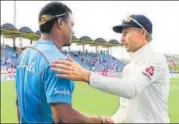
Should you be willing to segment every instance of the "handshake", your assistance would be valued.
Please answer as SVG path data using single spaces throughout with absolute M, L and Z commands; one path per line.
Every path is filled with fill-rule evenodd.
M 100 118 L 101 122 L 99 123 L 104 124 L 113 124 L 114 122 L 111 117 L 101 116 L 97 117 Z

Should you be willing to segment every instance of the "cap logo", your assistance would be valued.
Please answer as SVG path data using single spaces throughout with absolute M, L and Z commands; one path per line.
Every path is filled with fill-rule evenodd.
M 53 17 L 49 15 L 42 15 L 39 23 L 40 25 L 44 24 Z
M 128 18 L 123 19 L 123 22 L 130 22 L 132 20 L 130 16 L 126 17 Z

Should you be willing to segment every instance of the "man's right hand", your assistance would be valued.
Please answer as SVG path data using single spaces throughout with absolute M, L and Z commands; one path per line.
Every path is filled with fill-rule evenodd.
M 64 78 L 76 81 L 80 81 L 88 83 L 89 81 L 90 73 L 91 72 L 87 70 L 74 61 L 73 61 L 69 56 L 67 60 L 55 60 L 51 65 L 52 69 L 51 67 L 52 71 L 54 71 L 58 73 L 57 76 L 57 77 Z
M 89 121 L 87 122 L 91 122 L 101 124 L 113 124 L 114 122 L 111 117 L 101 116 L 92 116 L 88 117 L 88 119 Z
M 114 122 L 111 117 L 108 117 L 104 116 L 100 118 L 104 119 L 103 120 L 103 123 L 108 124 L 113 124 Z

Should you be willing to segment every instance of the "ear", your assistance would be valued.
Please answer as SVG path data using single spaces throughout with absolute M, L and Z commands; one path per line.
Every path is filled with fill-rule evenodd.
M 57 21 L 57 27 L 60 29 L 62 29 L 62 21 L 63 20 L 59 19 Z
M 141 35 L 144 36 L 146 36 L 147 32 L 146 30 L 142 29 L 141 31 Z

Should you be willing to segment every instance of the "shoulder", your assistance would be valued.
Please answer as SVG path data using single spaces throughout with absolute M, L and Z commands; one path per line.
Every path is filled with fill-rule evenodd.
M 35 46 L 41 53 L 43 57 L 47 60 L 48 64 L 50 64 L 56 59 L 66 59 L 66 57 L 55 45 L 49 44 L 51 45 L 47 44 L 39 44 Z
M 154 52 L 150 54 L 146 60 L 145 65 L 151 67 L 151 66 L 158 70 L 158 71 L 163 73 L 167 71 L 168 69 L 168 65 L 166 57 L 164 56 L 165 55 L 158 52 Z
M 146 60 L 147 58 L 147 61 L 151 63 L 166 64 L 167 62 L 167 60 L 164 54 L 159 51 L 157 47 L 156 48 L 154 41 L 153 43 L 149 43 L 148 46 L 148 53 L 145 54 L 148 54 Z
M 24 67 L 24 66 L 28 67 L 29 70 L 34 68 L 35 72 L 35 73 L 39 74 L 40 72 L 48 67 L 48 63 L 46 61 L 44 57 L 42 57 L 42 55 L 37 51 L 31 48 L 26 48 L 21 54 L 18 59 L 17 67 Z
M 167 62 L 167 60 L 164 54 L 154 51 L 147 57 L 146 61 L 147 59 L 148 62 L 161 64 L 166 64 Z

